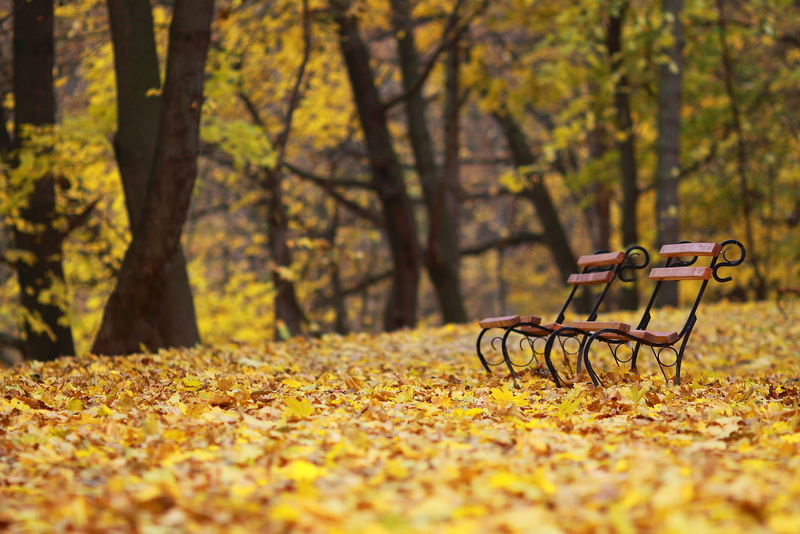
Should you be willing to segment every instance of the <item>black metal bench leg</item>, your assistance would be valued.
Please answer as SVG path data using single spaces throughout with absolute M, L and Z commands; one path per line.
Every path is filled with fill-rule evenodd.
M 602 383 L 594 369 L 589 358 L 589 354 L 591 345 L 597 337 L 598 332 L 589 337 L 585 345 L 583 352 L 583 356 L 585 367 L 595 387 L 602 387 Z
M 506 329 L 506 330 L 502 338 L 501 344 L 501 348 L 504 360 L 515 382 L 519 377 L 516 373 L 513 367 L 514 367 L 507 350 L 507 341 L 509 334 L 514 330 L 513 326 Z
M 476 348 L 477 354 L 479 358 L 481 363 L 487 372 L 487 373 L 492 374 L 491 369 L 481 350 L 481 342 L 484 335 L 489 329 L 482 329 L 477 339 Z

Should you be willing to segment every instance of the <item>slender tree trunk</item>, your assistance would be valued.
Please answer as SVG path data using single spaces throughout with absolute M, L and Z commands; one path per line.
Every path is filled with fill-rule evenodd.
M 139 351 L 142 345 L 153 351 L 166 346 L 166 335 L 160 322 L 158 309 L 164 296 L 170 263 L 178 248 L 181 234 L 188 212 L 193 187 L 197 172 L 197 159 L 199 152 L 199 129 L 203 95 L 204 69 L 210 38 L 210 27 L 213 14 L 214 0 L 175 0 L 170 31 L 166 77 L 162 95 L 159 127 L 153 164 L 141 217 L 123 261 L 116 287 L 106 305 L 100 329 L 92 351 L 101 354 L 123 354 Z
M 71 328 L 64 308 L 66 304 L 43 296 L 49 293 L 57 295 L 62 293 L 56 288 L 65 284 L 62 262 L 62 245 L 66 234 L 54 227 L 56 203 L 55 179 L 49 174 L 37 180 L 29 197 L 27 207 L 21 210 L 21 218 L 27 223 L 22 227 L 14 227 L 15 248 L 31 253 L 35 259 L 34 263 L 18 262 L 17 268 L 22 306 L 34 317 L 25 321 L 25 352 L 28 358 L 39 360 L 52 360 L 58 357 L 75 353 Z M 14 0 L 14 38 L 13 81 L 15 100 L 15 142 L 18 149 L 26 143 L 22 132 L 24 125 L 52 127 L 55 123 L 55 103 L 53 83 L 54 53 L 54 0 Z
M 585 214 L 590 226 L 594 251 L 610 250 L 611 234 L 611 219 L 610 215 L 611 197 L 607 184 L 600 181 L 593 184 L 590 192 L 593 197 L 593 202 L 585 209 Z M 590 154 L 592 159 L 596 160 L 602 157 L 608 149 L 604 134 L 605 130 L 598 127 L 590 133 Z M 609 301 L 608 296 L 604 301 Z
M 616 77 L 614 92 L 614 100 L 617 116 L 617 132 L 621 135 L 616 144 L 619 152 L 622 185 L 622 240 L 625 247 L 638 243 L 637 218 L 636 212 L 639 193 L 638 184 L 638 171 L 630 101 L 630 85 L 624 71 L 622 53 L 622 30 L 626 5 L 619 7 L 619 12 L 611 16 L 608 23 L 607 44 L 612 76 Z M 620 306 L 624 309 L 636 309 L 638 305 L 638 295 L 635 282 L 620 288 Z
M 458 113 L 460 108 L 458 78 L 458 43 L 450 44 L 455 51 L 449 52 L 446 70 L 446 103 L 445 107 L 446 151 L 450 151 L 446 169 L 440 169 L 435 160 L 434 149 L 426 120 L 427 104 L 422 93 L 422 85 L 418 83 L 421 72 L 421 63 L 415 44 L 413 23 L 408 0 L 391 0 L 393 24 L 397 41 L 404 89 L 407 93 L 405 104 L 407 125 L 417 172 L 420 177 L 429 224 L 429 238 L 424 261 L 436 293 L 438 303 L 444 322 L 466 322 L 467 317 L 459 280 L 460 259 L 458 241 L 458 219 L 451 199 L 458 186 L 457 152 L 458 148 Z M 452 152 L 455 148 L 455 159 Z
M 388 331 L 415 326 L 421 263 L 421 257 L 413 211 L 404 183 L 402 169 L 393 147 L 388 128 L 384 106 L 380 100 L 369 61 L 369 53 L 361 37 L 356 18 L 348 13 L 349 2 L 342 0 L 333 0 L 331 4 L 340 37 L 340 47 L 344 58 L 364 136 L 372 173 L 372 181 L 383 207 L 387 234 L 394 266 L 391 291 L 384 317 L 384 328 Z
M 576 258 L 572 251 L 565 231 L 560 221 L 556 207 L 552 200 L 548 190 L 539 175 L 530 176 L 527 189 L 521 193 L 533 204 L 536 210 L 544 231 L 544 240 L 552 255 L 561 276 L 565 280 L 576 270 Z M 510 114 L 498 114 L 493 115 L 504 132 L 514 163 L 518 168 L 535 164 L 536 160 L 520 127 Z
M 561 223 L 557 209 L 540 175 L 530 175 L 527 188 L 520 193 L 533 204 L 543 229 L 543 239 L 551 254 L 562 279 L 566 282 L 567 278 L 576 271 L 576 258 L 571 249 L 567 235 Z M 504 132 L 515 166 L 520 167 L 529 166 L 536 163 L 536 159 L 518 123 L 507 113 L 496 113 L 492 115 Z M 589 291 L 581 291 L 575 302 L 576 310 L 588 312 L 591 307 Z
M 307 321 L 305 315 L 299 305 L 297 298 L 293 281 L 282 274 L 281 268 L 289 269 L 292 261 L 291 252 L 288 243 L 289 233 L 288 214 L 283 201 L 282 188 L 282 177 L 280 168 L 267 171 L 265 188 L 269 193 L 267 222 L 268 226 L 268 241 L 273 260 L 278 268 L 272 269 L 272 278 L 276 293 L 274 305 L 275 339 L 281 339 L 285 337 L 301 335 L 303 326 Z
M 124 190 L 131 231 L 136 231 L 139 226 L 155 152 L 161 98 L 156 92 L 161 86 L 151 7 L 148 0 L 107 0 L 114 49 L 117 93 L 118 130 L 113 141 Z M 166 346 L 193 346 L 200 342 L 193 298 L 181 245 L 169 262 L 165 291 L 158 311 Z
M 756 242 L 753 225 L 754 211 L 751 198 L 752 192 L 749 182 L 747 147 L 745 143 L 741 112 L 735 86 L 733 59 L 729 49 L 727 35 L 727 18 L 725 12 L 725 3 L 721 0 L 716 0 L 718 15 L 718 28 L 722 51 L 723 75 L 726 92 L 730 102 L 733 125 L 737 135 L 736 154 L 736 165 L 740 188 L 746 240 L 748 249 L 748 260 L 753 267 L 755 278 L 754 287 L 758 301 L 766 299 L 768 288 L 759 246 Z
M 683 0 L 662 0 L 662 10 L 667 21 L 672 21 L 673 45 L 664 50 L 671 63 L 660 66 L 660 87 L 658 103 L 658 126 L 656 188 L 656 214 L 657 234 L 656 243 L 658 248 L 665 244 L 676 243 L 680 240 L 679 213 L 679 198 L 678 194 L 680 163 L 680 121 L 681 103 L 683 31 L 680 17 L 683 6 Z M 678 284 L 666 284 L 660 290 L 657 302 L 659 306 L 677 306 L 679 301 Z

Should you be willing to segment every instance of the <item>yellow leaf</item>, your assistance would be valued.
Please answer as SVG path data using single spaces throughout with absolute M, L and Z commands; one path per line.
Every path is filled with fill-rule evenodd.
M 197 390 L 203 385 L 203 381 L 193 377 L 184 377 L 182 380 L 183 385 L 190 390 Z
M 288 478 L 295 481 L 313 481 L 322 476 L 326 473 L 326 469 L 304 460 L 294 460 L 281 469 L 281 473 Z
M 284 379 L 282 382 L 283 384 L 295 389 L 302 387 L 302 383 L 294 379 L 288 378 L 289 379 Z
M 300 419 L 309 417 L 314 412 L 314 408 L 307 398 L 300 399 L 288 397 L 284 401 L 287 407 L 284 413 L 291 417 L 300 418 Z

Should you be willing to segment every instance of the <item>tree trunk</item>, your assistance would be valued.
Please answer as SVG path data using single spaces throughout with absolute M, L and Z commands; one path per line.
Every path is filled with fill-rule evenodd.
M 380 100 L 369 61 L 369 53 L 360 35 L 356 18 L 348 14 L 349 2 L 341 0 L 335 0 L 331 3 L 340 37 L 340 47 L 344 58 L 363 132 L 371 168 L 373 185 L 382 204 L 387 234 L 394 266 L 391 291 L 384 317 L 384 329 L 390 331 L 415 325 L 421 262 L 420 251 L 412 206 L 405 187 L 402 170 L 390 137 L 384 107 Z
M 458 183 L 458 114 L 460 109 L 458 75 L 459 69 L 457 40 L 451 44 L 446 67 L 445 141 L 446 160 L 444 169 L 440 169 L 435 160 L 434 149 L 426 120 L 427 106 L 419 79 L 421 75 L 421 63 L 415 44 L 413 22 L 411 18 L 408 0 L 392 0 L 392 19 L 398 46 L 404 92 L 406 92 L 405 105 L 408 133 L 414 155 L 415 166 L 421 182 L 429 224 L 429 238 L 424 260 L 425 265 L 435 290 L 443 321 L 447 323 L 468 321 L 459 279 L 460 262 L 458 232 L 459 228 L 457 211 L 452 198 L 457 195 Z
M 131 231 L 137 230 L 143 209 L 156 146 L 161 96 L 147 92 L 159 89 L 161 84 L 151 8 L 148 0 L 107 0 L 114 49 L 117 95 L 118 129 L 113 142 L 124 189 Z M 181 245 L 169 263 L 164 294 L 158 310 L 165 346 L 193 346 L 200 342 L 192 293 Z
M 607 38 L 607 46 L 611 67 L 612 76 L 616 77 L 614 92 L 614 100 L 617 117 L 617 131 L 619 135 L 616 145 L 619 153 L 622 184 L 622 240 L 625 247 L 638 243 L 637 220 L 636 210 L 639 192 L 638 185 L 638 175 L 630 100 L 630 84 L 624 72 L 621 43 L 623 22 L 626 6 L 622 5 L 617 14 L 612 15 L 609 20 Z M 620 306 L 624 309 L 636 309 L 638 305 L 638 295 L 635 281 L 628 285 L 620 287 Z
M 25 352 L 28 358 L 39 360 L 52 360 L 58 357 L 75 353 L 73 339 L 68 317 L 64 309 L 66 304 L 43 297 L 55 287 L 54 295 L 61 292 L 56 288 L 65 284 L 62 262 L 62 246 L 65 233 L 54 228 L 56 201 L 55 182 L 53 176 L 49 174 L 37 180 L 28 199 L 28 204 L 19 214 L 26 223 L 23 228 L 14 227 L 15 248 L 31 253 L 35 259 L 35 263 L 18 262 L 17 268 L 22 306 L 34 317 L 25 321 Z M 18 149 L 26 143 L 22 133 L 23 125 L 52 126 L 55 122 L 55 103 L 53 83 L 54 53 L 54 0 L 14 0 L 14 38 L 13 81 L 15 101 L 15 144 Z M 34 226 L 42 230 L 29 231 Z
M 543 238 L 552 255 L 560 274 L 564 281 L 576 271 L 576 258 L 571 249 L 566 233 L 561 225 L 557 210 L 541 177 L 542 176 L 530 176 L 527 189 L 520 193 L 534 205 L 543 228 Z M 504 132 L 514 163 L 518 167 L 529 166 L 536 163 L 536 159 L 529 146 L 521 129 L 515 120 L 508 114 L 495 113 L 494 117 Z
M 533 204 L 543 228 L 543 239 L 551 254 L 561 277 L 565 283 L 569 276 L 576 272 L 576 258 L 571 249 L 568 238 L 560 221 L 556 207 L 540 175 L 530 175 L 527 188 L 520 193 Z M 529 166 L 536 163 L 536 159 L 518 123 L 507 113 L 494 113 L 493 116 L 500 126 L 504 133 L 515 165 L 519 167 Z M 587 312 L 591 309 L 590 294 L 585 290 L 580 292 L 575 302 L 575 309 L 580 312 Z
M 683 31 L 680 17 L 683 6 L 683 0 L 662 0 L 662 10 L 666 20 L 672 19 L 673 45 L 664 50 L 672 63 L 660 66 L 660 88 L 659 92 L 656 191 L 656 215 L 657 233 L 656 244 L 658 248 L 665 244 L 676 243 L 680 240 L 679 213 L 679 198 L 678 194 L 680 162 L 680 117 L 681 103 Z M 657 306 L 677 306 L 679 302 L 678 284 L 667 284 L 662 287 L 657 298 Z
M 730 102 L 733 127 L 737 137 L 736 149 L 736 165 L 739 182 L 744 222 L 745 238 L 748 249 L 748 260 L 753 267 L 754 279 L 753 286 L 755 290 L 757 300 L 764 300 L 767 296 L 768 284 L 762 261 L 759 244 L 755 241 L 754 222 L 755 215 L 752 196 L 753 192 L 749 184 L 748 157 L 741 111 L 735 85 L 733 58 L 728 44 L 727 29 L 727 18 L 724 10 L 725 4 L 722 0 L 715 0 L 718 13 L 718 30 L 722 52 L 723 76 L 726 93 Z
M 280 169 L 267 170 L 267 177 L 265 183 L 265 188 L 269 193 L 267 222 L 268 226 L 268 241 L 273 260 L 277 267 L 272 270 L 272 278 L 276 293 L 274 304 L 275 339 L 282 339 L 288 337 L 301 335 L 303 324 L 307 322 L 306 318 L 298 302 L 293 281 L 282 274 L 280 268 L 290 269 L 292 260 L 288 240 L 289 233 L 288 214 L 282 198 L 282 177 Z
M 154 351 L 166 346 L 167 335 L 160 321 L 158 311 L 165 294 L 170 263 L 178 250 L 181 232 L 187 216 L 196 173 L 199 150 L 199 130 L 203 93 L 204 69 L 210 38 L 210 29 L 213 13 L 214 0 L 176 0 L 170 30 L 166 77 L 163 90 L 155 155 L 140 221 L 133 233 L 133 239 L 125 255 L 116 286 L 106 305 L 101 326 L 92 351 L 99 354 L 122 354 L 136 352 L 143 346 Z

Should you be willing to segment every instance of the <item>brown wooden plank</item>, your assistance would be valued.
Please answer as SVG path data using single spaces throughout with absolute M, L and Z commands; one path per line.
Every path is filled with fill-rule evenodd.
M 484 319 L 479 322 L 479 326 L 482 328 L 503 328 L 513 326 L 521 322 L 520 316 L 516 315 L 512 316 L 492 317 Z
M 593 285 L 612 282 L 616 274 L 612 271 L 604 271 L 602 272 L 598 272 L 575 274 L 570 275 L 567 283 L 573 285 Z
M 711 277 L 712 269 L 708 267 L 693 267 L 681 267 L 655 268 L 651 270 L 649 278 L 656 281 L 679 280 L 707 280 Z
M 528 323 L 537 325 L 541 323 L 542 318 L 537 316 L 531 315 L 527 315 L 525 316 L 520 316 L 520 323 Z
M 581 256 L 578 260 L 577 264 L 582 267 L 594 267 L 620 264 L 625 260 L 626 256 L 625 252 L 620 252 L 613 253 L 606 253 Z
M 644 330 L 630 330 L 628 334 L 647 343 L 667 343 L 671 344 L 678 340 L 679 336 L 677 332 L 654 331 Z M 606 333 L 599 336 L 602 340 L 630 340 L 630 338 L 614 333 Z
M 683 243 L 681 244 L 671 244 L 662 246 L 659 254 L 663 257 L 680 257 L 703 256 L 710 256 L 717 257 L 722 247 L 716 243 Z
M 541 328 L 530 326 L 523 326 L 519 328 L 519 331 L 531 337 L 541 337 L 549 335 L 551 332 L 563 327 L 565 325 L 558 323 L 548 323 L 550 324 L 541 325 L 540 324 Z
M 573 321 L 569 326 L 587 331 L 596 331 L 604 329 L 611 329 L 620 330 L 624 332 L 630 331 L 631 325 L 625 323 L 617 322 L 595 321 Z

